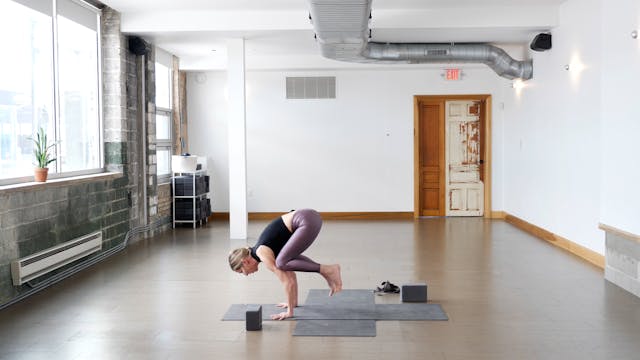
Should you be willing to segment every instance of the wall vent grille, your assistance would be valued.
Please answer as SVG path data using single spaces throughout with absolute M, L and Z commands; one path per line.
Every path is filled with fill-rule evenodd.
M 286 77 L 286 99 L 336 99 L 336 77 Z

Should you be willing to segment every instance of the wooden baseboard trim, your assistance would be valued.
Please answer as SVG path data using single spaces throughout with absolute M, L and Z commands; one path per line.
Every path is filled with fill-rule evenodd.
M 413 220 L 414 216 L 414 212 L 321 212 L 322 218 L 326 220 Z
M 414 216 L 413 212 L 321 212 L 322 220 L 412 220 Z M 254 212 L 248 214 L 248 220 L 271 220 L 283 214 L 283 212 Z M 208 219 L 214 221 L 229 220 L 229 212 L 214 212 Z
M 524 231 L 544 240 L 577 256 L 585 260 L 602 269 L 605 267 L 605 257 L 600 254 L 553 233 L 512 215 L 505 213 L 505 221 L 519 228 Z
M 214 212 L 208 217 L 208 221 L 228 221 L 229 219 L 229 213 L 227 212 Z
M 489 217 L 492 219 L 500 219 L 504 220 L 506 216 L 506 213 L 503 211 L 492 211 Z
M 272 220 L 278 217 L 279 216 L 283 215 L 283 212 L 257 212 L 251 213 L 252 212 L 248 213 L 248 219 L 251 220 Z

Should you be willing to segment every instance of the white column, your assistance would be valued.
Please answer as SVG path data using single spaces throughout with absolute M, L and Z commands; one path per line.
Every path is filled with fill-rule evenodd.
M 230 239 L 246 239 L 248 222 L 247 207 L 246 145 L 245 73 L 245 56 L 244 39 L 231 39 L 227 40 L 228 112 L 229 168 L 229 215 Z

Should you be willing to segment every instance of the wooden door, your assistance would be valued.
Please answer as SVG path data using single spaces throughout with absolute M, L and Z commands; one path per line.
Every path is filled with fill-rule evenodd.
M 484 211 L 484 186 L 481 174 L 482 159 L 481 144 L 482 123 L 481 118 L 481 102 L 470 100 L 457 100 L 455 101 L 446 101 L 445 106 L 446 169 L 445 174 L 445 204 L 447 216 L 482 216 Z
M 445 214 L 444 193 L 444 122 L 444 101 L 424 101 L 419 103 L 419 119 L 420 123 L 418 136 L 419 150 L 419 185 L 420 189 L 419 216 L 442 216 Z
M 491 207 L 491 95 L 416 95 L 414 101 L 414 216 L 492 216 Z M 447 115 L 447 102 L 452 105 L 449 110 L 451 120 L 448 124 L 445 120 Z M 450 147 L 452 164 L 447 164 L 446 151 Z M 448 126 L 451 136 L 444 135 Z M 453 144 L 460 145 L 457 149 Z M 452 143 L 447 147 L 447 141 Z

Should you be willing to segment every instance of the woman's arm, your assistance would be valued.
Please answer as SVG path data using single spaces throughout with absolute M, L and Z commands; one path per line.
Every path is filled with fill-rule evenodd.
M 298 307 L 297 299 L 298 301 L 298 293 L 297 280 L 296 273 L 292 271 L 287 271 L 286 273 L 290 274 L 291 278 L 289 279 L 295 284 L 292 288 L 296 291 L 293 295 L 294 303 L 294 307 Z M 280 303 L 275 306 L 277 306 L 283 308 L 288 308 L 290 304 L 286 303 Z
M 287 303 L 288 311 L 272 316 L 273 320 L 280 320 L 294 316 L 294 309 L 298 303 L 298 293 L 297 278 L 295 272 L 287 271 L 283 271 L 277 268 L 275 264 L 275 257 L 272 250 L 265 246 L 260 246 L 256 251 L 256 253 L 265 266 L 274 273 L 283 284 L 287 298 Z

